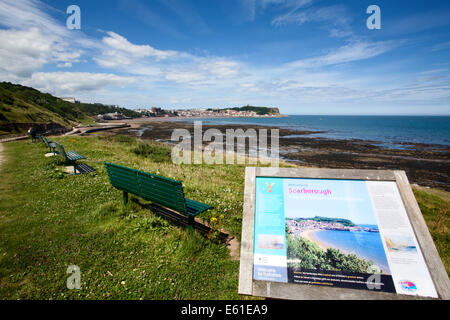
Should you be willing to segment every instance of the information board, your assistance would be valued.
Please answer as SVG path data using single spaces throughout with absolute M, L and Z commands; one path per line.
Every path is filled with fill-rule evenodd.
M 285 283 L 301 286 L 318 286 L 326 288 L 339 288 L 354 291 L 382 292 L 386 293 L 434 298 L 440 298 L 437 291 L 405 207 L 396 180 L 354 179 L 343 178 L 341 173 L 339 179 L 323 178 L 284 177 L 278 170 L 278 176 L 254 176 L 252 195 L 253 207 L 252 275 L 252 281 L 262 281 L 281 284 Z

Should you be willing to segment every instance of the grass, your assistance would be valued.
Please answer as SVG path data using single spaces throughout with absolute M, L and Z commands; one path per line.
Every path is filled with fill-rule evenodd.
M 150 158 L 154 162 L 167 162 L 171 161 L 171 148 L 163 146 L 159 144 L 155 143 L 144 143 L 140 142 L 137 147 L 133 148 L 132 152 L 143 157 Z
M 232 261 L 225 245 L 196 233 L 192 234 L 152 213 L 143 200 L 132 197 L 127 207 L 123 206 L 121 193 L 110 185 L 102 162 L 106 161 L 181 180 L 187 197 L 212 205 L 216 209 L 200 215 L 205 220 L 224 215 L 221 225 L 239 239 L 241 232 L 245 165 L 175 165 L 165 157 L 169 148 L 155 142 L 142 147 L 142 142 L 127 136 L 88 136 L 84 137 L 59 137 L 52 139 L 63 144 L 67 150 L 74 150 L 87 157 L 86 163 L 95 168 L 96 173 L 74 176 L 63 175 L 63 166 L 57 158 L 44 158 L 47 148 L 42 144 L 32 144 L 28 141 L 20 141 L 4 144 L 6 160 L 0 170 L 0 299 L 235 299 L 248 298 L 237 295 L 238 287 L 239 261 Z M 441 255 L 448 270 L 448 202 L 440 202 L 439 197 L 416 191 L 416 195 Z M 81 270 L 81 290 L 70 290 L 66 288 L 67 267 L 76 264 Z M 144 150 L 150 149 L 156 152 L 156 158 Z
M 133 198 L 125 209 L 122 203 L 121 192 L 111 187 L 102 162 L 107 161 L 182 180 L 187 197 L 213 205 L 217 210 L 201 215 L 207 221 L 216 212 L 224 213 L 224 227 L 240 238 L 241 215 L 243 196 L 244 166 L 180 166 L 167 162 L 155 162 L 150 158 L 132 153 L 139 143 L 122 137 L 97 137 L 54 138 L 69 150 L 74 150 L 87 157 L 87 163 L 96 169 L 96 174 L 69 176 L 61 173 L 63 167 L 59 160 L 42 156 L 48 151 L 43 144 L 32 144 L 26 141 L 8 143 L 5 147 L 6 162 L 0 171 L 0 299 L 237 299 L 242 298 L 237 294 L 239 262 L 231 260 L 227 249 L 224 245 L 196 233 L 189 235 L 186 230 L 172 224 L 150 212 L 143 200 Z M 65 271 L 69 265 L 78 265 L 81 270 L 82 290 L 69 290 L 65 287 L 68 276 Z
M 450 238 L 449 234 L 450 220 L 450 208 L 449 193 L 444 191 L 430 190 L 415 187 L 413 190 L 418 203 L 434 242 L 447 271 L 448 275 L 450 275 Z

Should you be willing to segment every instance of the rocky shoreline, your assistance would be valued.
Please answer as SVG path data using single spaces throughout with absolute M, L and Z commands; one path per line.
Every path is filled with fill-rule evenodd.
M 348 140 L 329 139 L 316 137 L 312 135 L 324 132 L 310 131 L 302 131 L 266 126 L 236 124 L 218 125 L 209 125 L 203 124 L 202 128 L 203 132 L 213 127 L 224 133 L 228 129 L 279 129 L 280 156 L 283 160 L 303 166 L 314 167 L 357 169 L 372 169 L 405 170 L 410 182 L 420 185 L 450 191 L 450 181 L 449 177 L 450 169 L 450 147 L 441 145 L 425 144 L 399 143 L 405 148 L 388 148 L 378 141 L 370 141 L 354 139 Z M 193 123 L 185 121 L 173 121 L 152 119 L 152 121 L 130 121 L 131 128 L 114 130 L 115 132 L 163 142 L 173 144 L 170 140 L 174 129 L 188 129 L 193 135 Z M 270 134 L 268 134 L 268 146 L 270 146 Z

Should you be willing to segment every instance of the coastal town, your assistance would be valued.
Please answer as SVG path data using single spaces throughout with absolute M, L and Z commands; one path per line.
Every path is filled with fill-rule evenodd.
M 286 219 L 286 226 L 289 234 L 296 236 L 300 236 L 302 232 L 310 230 L 325 230 L 344 231 L 359 232 L 363 231 L 368 232 L 379 232 L 379 230 L 375 228 L 369 228 L 361 226 L 356 225 L 347 220 L 348 222 L 344 223 L 330 219 L 322 220 L 316 217 L 317 218 L 305 219 Z
M 153 117 L 161 117 L 170 118 L 174 117 L 187 118 L 225 118 L 262 117 L 266 118 L 271 117 L 279 117 L 283 116 L 279 112 L 278 108 L 257 107 L 245 106 L 246 107 L 221 109 L 202 108 L 196 109 L 165 109 L 158 107 L 136 109 L 132 110 L 136 113 L 136 117 L 148 118 Z M 118 112 L 113 113 L 99 114 L 95 117 L 99 120 L 120 120 L 133 118 Z

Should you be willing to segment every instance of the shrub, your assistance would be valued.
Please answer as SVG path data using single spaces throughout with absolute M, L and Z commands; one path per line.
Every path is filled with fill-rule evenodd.
M 134 143 L 136 139 L 133 137 L 127 135 L 121 134 L 114 136 L 114 141 L 121 143 Z
M 171 149 L 168 147 L 161 145 L 153 144 L 139 143 L 139 145 L 131 150 L 131 151 L 137 155 L 149 158 L 153 161 L 156 162 L 167 162 L 171 160 Z

